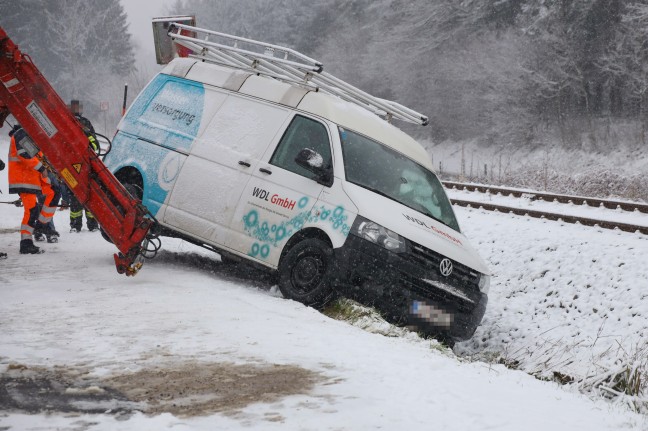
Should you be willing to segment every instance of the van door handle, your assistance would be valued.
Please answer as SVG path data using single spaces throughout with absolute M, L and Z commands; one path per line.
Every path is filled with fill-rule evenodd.
M 251 165 L 250 163 L 243 161 L 239 161 L 238 164 L 246 167 L 250 167 Z
M 261 172 L 269 175 L 272 174 L 272 171 L 269 170 L 264 168 L 260 168 L 259 171 Z

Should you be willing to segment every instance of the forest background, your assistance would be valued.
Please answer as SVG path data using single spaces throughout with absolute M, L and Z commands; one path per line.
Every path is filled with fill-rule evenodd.
M 177 0 L 169 9 L 169 14 L 195 14 L 201 27 L 290 47 L 324 62 L 325 70 L 374 95 L 396 101 L 430 116 L 430 127 L 396 124 L 426 145 L 441 176 L 582 194 L 648 199 L 648 161 L 645 156 L 648 126 L 648 1 L 610 0 L 434 0 L 320 0 L 308 3 L 300 0 Z M 151 79 L 151 71 L 138 71 L 125 11 L 118 0 L 0 0 L 0 24 L 34 61 L 65 101 L 75 98 L 84 101 L 86 116 L 99 117 L 100 101 L 109 100 L 111 106 L 121 106 L 124 82 L 129 82 L 129 94 L 136 94 Z M 108 133 L 113 131 L 121 113 L 113 109 L 103 120 Z

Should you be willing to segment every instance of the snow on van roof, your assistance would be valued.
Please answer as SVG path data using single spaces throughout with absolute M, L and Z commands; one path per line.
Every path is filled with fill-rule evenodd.
M 305 87 L 262 76 L 257 76 L 239 69 L 185 58 L 177 58 L 164 68 L 163 73 L 181 77 L 216 86 L 291 107 L 329 120 L 347 129 L 355 131 L 379 142 L 403 154 L 429 169 L 434 170 L 428 153 L 419 143 L 407 134 L 368 110 L 332 95 L 310 90 Z

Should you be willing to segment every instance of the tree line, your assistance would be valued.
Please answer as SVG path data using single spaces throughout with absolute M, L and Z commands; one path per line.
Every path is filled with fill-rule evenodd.
M 512 139 L 521 144 L 536 142 L 549 128 L 559 131 L 565 145 L 579 145 L 581 135 L 609 121 L 631 121 L 646 129 L 648 74 L 648 2 L 623 0 L 390 0 L 321 0 L 314 2 L 295 0 L 185 0 L 176 2 L 177 13 L 196 12 L 198 25 L 279 44 L 283 43 L 323 61 L 326 70 L 378 96 L 393 99 L 429 115 L 432 121 L 430 129 L 414 132 L 428 134 L 430 138 L 458 140 L 478 138 L 487 144 Z
M 121 106 L 118 101 L 126 78 L 136 72 L 133 46 L 125 12 L 119 0 L 0 0 L 0 24 L 22 51 L 29 56 L 61 97 L 67 104 L 72 98 L 84 102 L 84 113 L 94 119 L 99 115 L 99 101 L 110 101 L 113 107 Z M 118 118 L 117 110 L 113 110 L 111 124 Z
M 537 143 L 548 130 L 557 130 L 565 145 L 581 145 L 583 135 L 604 125 L 628 123 L 644 132 L 648 127 L 648 62 L 648 1 L 612 0 L 323 0 L 310 2 L 296 0 L 177 0 L 171 9 L 178 14 L 195 14 L 201 27 L 288 46 L 322 61 L 327 71 L 375 95 L 397 101 L 430 116 L 431 127 L 404 129 L 435 140 L 457 140 L 478 139 L 483 143 L 516 142 L 521 145 Z M 125 13 L 118 0 L 0 0 L 0 24 L 35 61 L 65 100 L 74 97 L 94 101 L 120 93 L 111 84 L 122 85 L 125 77 L 136 72 L 131 36 L 128 31 Z

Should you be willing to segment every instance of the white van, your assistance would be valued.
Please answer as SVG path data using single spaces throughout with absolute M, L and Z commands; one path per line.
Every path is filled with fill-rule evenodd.
M 179 237 L 221 253 L 226 258 L 250 261 L 278 271 L 278 285 L 284 296 L 312 306 L 322 306 L 337 293 L 377 307 L 392 321 L 417 325 L 421 330 L 453 340 L 469 339 L 482 319 L 487 301 L 489 270 L 460 230 L 451 205 L 423 147 L 405 133 L 364 108 L 322 92 L 236 68 L 179 57 L 167 65 L 138 96 L 119 125 L 110 153 L 103 161 L 123 184 L 134 186 L 143 203 L 155 217 L 163 234 Z

